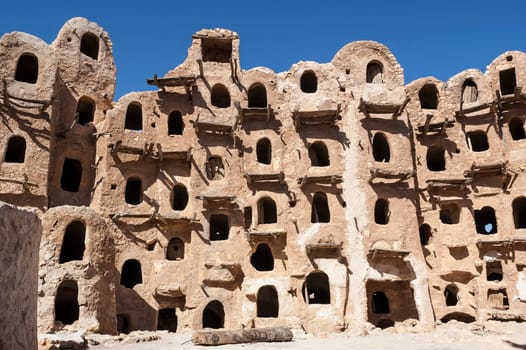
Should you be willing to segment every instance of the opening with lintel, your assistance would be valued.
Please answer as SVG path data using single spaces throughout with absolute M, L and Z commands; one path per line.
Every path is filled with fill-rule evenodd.
M 311 164 L 311 166 L 321 167 L 325 167 L 330 166 L 330 162 L 329 153 L 327 147 L 324 142 L 316 141 L 309 146 L 308 152 Z
M 506 95 L 513 94 L 515 90 L 516 84 L 516 77 L 515 68 L 511 68 L 499 72 L 499 74 L 500 90 L 502 95 Z
M 324 192 L 316 192 L 313 197 L 312 204 L 311 219 L 311 223 L 326 223 L 330 222 L 330 213 L 327 196 Z
M 440 206 L 439 217 L 441 222 L 445 224 L 451 225 L 454 224 L 458 224 L 460 219 L 460 207 L 458 204 L 454 203 L 445 203 L 447 204 L 443 204 Z
M 444 171 L 446 164 L 445 155 L 445 151 L 443 147 L 438 145 L 433 145 L 435 146 L 430 146 L 427 150 L 426 160 L 427 168 L 431 171 Z
M 229 235 L 230 227 L 229 219 L 227 215 L 223 214 L 211 214 L 209 221 L 210 228 L 209 229 L 209 237 L 210 241 L 227 240 Z
M 274 200 L 268 197 L 264 197 L 258 200 L 258 224 L 269 224 L 277 222 L 277 210 L 276 205 Z
M 373 138 L 373 157 L 376 162 L 380 162 L 389 163 L 390 159 L 390 149 L 389 144 L 386 137 L 383 133 L 376 133 Z
M 526 197 L 519 197 L 514 199 L 512 203 L 515 228 L 518 229 L 522 229 L 526 228 Z
M 75 260 L 83 260 L 83 257 L 85 249 L 85 240 L 86 228 L 85 224 L 81 221 L 76 220 L 70 223 L 67 227 L 65 231 L 59 259 L 59 263 L 64 263 Z
M 207 179 L 213 181 L 217 181 L 222 180 L 225 176 L 225 170 L 223 162 L 221 157 L 219 156 L 211 156 L 206 163 L 206 169 Z
M 503 277 L 502 262 L 498 260 L 494 260 L 496 261 L 487 261 L 486 264 L 486 280 L 489 281 L 493 281 L 497 282 L 502 281 Z
M 257 161 L 262 164 L 267 164 L 265 165 L 271 164 L 272 158 L 272 146 L 270 140 L 267 138 L 263 138 L 257 141 L 256 150 Z
M 473 132 L 468 132 L 467 135 L 468 145 L 471 151 L 476 152 L 481 152 L 485 151 L 489 149 L 489 145 L 487 135 L 484 131 L 471 131 Z
M 184 247 L 184 243 L 180 238 L 176 237 L 172 238 L 171 238 L 168 244 L 166 251 L 166 259 L 169 260 L 180 260 L 184 259 L 184 255 L 185 251 Z
M 135 177 L 131 177 L 126 181 L 125 195 L 125 199 L 126 203 L 133 205 L 137 205 L 141 203 L 143 199 L 142 188 L 142 182 L 140 178 Z

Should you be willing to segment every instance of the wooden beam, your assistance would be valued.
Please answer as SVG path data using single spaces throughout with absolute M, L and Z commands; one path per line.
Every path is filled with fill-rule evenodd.
M 213 345 L 236 344 L 245 343 L 268 342 L 281 342 L 290 341 L 294 338 L 292 332 L 289 328 L 283 327 L 269 327 L 267 328 L 258 328 L 234 330 L 208 330 L 208 329 L 197 331 L 192 335 L 192 343 L 200 345 Z

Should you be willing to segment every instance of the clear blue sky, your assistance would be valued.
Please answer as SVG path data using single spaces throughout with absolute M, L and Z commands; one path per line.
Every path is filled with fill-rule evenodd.
M 449 0 L 429 1 L 374 0 L 360 1 L 345 0 L 301 1 L 225 1 L 172 0 L 163 2 L 152 0 L 135 1 L 87 0 L 81 2 L 69 1 L 8 1 L 4 2 L 0 16 L 0 32 L 23 31 L 37 36 L 49 43 L 53 41 L 62 25 L 71 17 L 82 16 L 96 22 L 108 31 L 113 42 L 115 59 L 118 68 L 116 99 L 128 92 L 151 89 L 144 81 L 155 73 L 161 76 L 184 60 L 191 41 L 191 35 L 202 28 L 224 27 L 238 32 L 241 40 L 241 65 L 245 70 L 255 66 L 266 66 L 278 72 L 287 70 L 299 60 L 330 61 L 336 52 L 348 42 L 359 40 L 376 40 L 388 46 L 404 68 L 406 83 L 418 78 L 431 75 L 444 80 L 467 68 L 478 68 L 482 70 L 499 54 L 508 50 L 526 51 L 526 0 L 490 1 Z

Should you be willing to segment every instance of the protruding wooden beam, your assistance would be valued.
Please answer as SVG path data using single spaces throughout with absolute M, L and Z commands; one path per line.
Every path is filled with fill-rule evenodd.
M 192 337 L 192 343 L 200 345 L 214 345 L 235 344 L 244 343 L 267 342 L 281 342 L 290 341 L 294 338 L 292 332 L 289 328 L 283 327 L 270 327 L 266 328 L 257 328 L 234 330 L 201 330 L 194 333 Z

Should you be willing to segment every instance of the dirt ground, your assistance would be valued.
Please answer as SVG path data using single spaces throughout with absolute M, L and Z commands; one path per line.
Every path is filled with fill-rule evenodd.
M 224 349 L 238 349 L 236 348 L 273 350 L 282 349 L 319 349 L 324 348 L 332 350 L 343 349 L 365 349 L 369 350 L 386 349 L 414 350 L 418 349 L 471 350 L 469 349 L 485 350 L 526 349 L 526 324 L 513 322 L 487 322 L 483 324 L 466 324 L 452 321 L 446 324 L 440 325 L 430 332 L 416 332 L 416 330 L 391 328 L 385 330 L 373 329 L 366 335 L 358 336 L 345 333 L 316 337 L 306 334 L 301 331 L 294 331 L 294 341 L 281 343 L 264 343 L 224 345 L 217 348 Z M 162 332 L 133 332 L 129 335 L 113 336 L 92 335 L 86 336 L 89 349 L 105 350 L 109 349 L 128 350 L 137 349 L 152 350 L 175 349 L 210 349 L 210 347 L 198 346 L 191 344 L 191 333 L 181 334 Z

